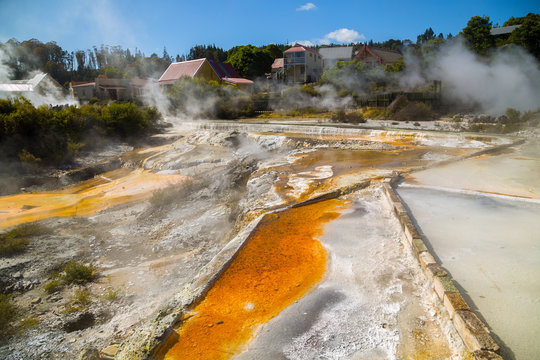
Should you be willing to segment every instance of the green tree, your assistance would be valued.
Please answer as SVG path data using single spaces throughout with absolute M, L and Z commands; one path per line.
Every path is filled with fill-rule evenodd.
M 485 54 L 489 48 L 493 47 L 495 44 L 494 38 L 492 37 L 490 33 L 492 26 L 489 17 L 485 16 L 482 17 L 478 16 L 473 16 L 468 22 L 466 27 L 462 31 L 461 33 L 468 42 L 471 48 L 476 52 L 480 54 Z
M 538 14 L 529 13 L 527 16 L 519 18 L 510 18 L 503 26 L 520 25 L 519 27 L 513 30 L 506 43 L 512 43 L 525 47 L 531 54 L 540 59 L 540 15 Z
M 425 43 L 435 38 L 435 33 L 431 27 L 427 29 L 426 29 L 424 33 L 420 35 L 417 36 L 417 45 L 420 45 Z
M 270 44 L 266 46 L 266 49 L 274 59 L 283 57 L 283 51 L 281 48 L 274 44 Z
M 229 55 L 227 60 L 240 75 L 247 78 L 255 78 L 264 76 L 265 73 L 270 72 L 270 67 L 273 62 L 273 58 L 269 51 L 265 49 L 263 50 L 257 47 L 250 45 L 245 46 L 240 46 L 229 50 Z

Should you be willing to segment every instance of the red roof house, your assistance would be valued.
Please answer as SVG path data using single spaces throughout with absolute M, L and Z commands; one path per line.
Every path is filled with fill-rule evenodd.
M 368 64 L 375 66 L 381 65 L 394 64 L 403 57 L 399 52 L 371 47 L 367 46 L 367 44 L 364 44 L 360 51 L 356 54 L 353 60 L 363 61 Z
M 230 64 L 208 59 L 204 58 L 181 62 L 173 63 L 167 68 L 158 81 L 159 85 L 171 85 L 182 77 L 199 78 L 217 81 L 223 83 L 227 83 L 244 88 L 254 83 L 252 81 L 241 77 Z

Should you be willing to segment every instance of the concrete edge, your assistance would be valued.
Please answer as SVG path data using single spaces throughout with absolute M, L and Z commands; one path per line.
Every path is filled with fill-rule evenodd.
M 527 141 L 523 138 L 511 142 L 506 144 L 499 145 L 482 150 L 473 152 L 468 154 L 439 161 L 436 161 L 430 164 L 423 166 L 416 167 L 412 169 L 400 172 L 401 175 L 406 174 L 417 172 L 457 162 L 471 158 L 483 155 L 495 153 L 504 150 L 513 146 L 521 145 Z M 393 183 L 398 180 L 396 178 Z
M 402 228 L 406 241 L 420 265 L 433 291 L 444 306 L 453 325 L 474 360 L 497 360 L 504 359 L 499 355 L 500 347 L 493 339 L 487 327 L 472 311 L 456 287 L 449 273 L 442 268 L 437 262 L 426 246 L 417 228 L 412 221 L 401 199 L 394 190 L 397 177 L 383 181 L 382 188 L 391 207 Z

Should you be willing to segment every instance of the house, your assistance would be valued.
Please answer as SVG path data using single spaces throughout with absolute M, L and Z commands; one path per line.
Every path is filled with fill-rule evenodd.
M 323 60 L 320 54 L 316 50 L 296 43 L 294 46 L 284 52 L 284 78 L 286 83 L 307 83 L 319 81 L 323 71 Z
M 386 65 L 390 64 L 392 65 L 404 57 L 400 53 L 395 51 L 376 48 L 367 46 L 366 43 L 358 52 L 355 56 L 353 60 L 361 61 L 366 63 L 372 66 Z
M 80 101 L 87 101 L 91 98 L 96 97 L 96 89 L 95 82 L 84 82 L 78 81 L 80 82 L 69 82 L 69 93 L 71 98 L 77 99 Z
M 32 95 L 50 95 L 57 99 L 64 97 L 64 88 L 48 74 L 40 72 L 30 79 L 24 80 L 14 80 L 7 83 L 0 84 L 0 94 L 6 97 L 17 97 L 19 96 L 32 97 Z
M 171 86 L 182 77 L 197 78 L 203 79 L 211 82 L 211 80 L 245 89 L 252 85 L 253 81 L 243 78 L 234 70 L 230 64 L 226 63 L 221 63 L 217 61 L 204 58 L 199 59 L 173 63 L 168 67 L 158 80 L 159 85 L 163 88 Z
M 276 58 L 271 66 L 271 73 L 270 73 L 268 78 L 273 80 L 274 82 L 283 81 L 284 77 L 284 58 Z
M 119 78 L 108 78 L 101 74 L 94 82 L 70 82 L 69 92 L 71 97 L 79 100 L 80 101 L 87 101 L 94 96 L 100 100 L 109 100 L 130 101 L 142 97 L 144 94 L 144 89 L 151 80 L 136 78 Z
M 353 46 L 341 47 L 324 47 L 319 49 L 319 53 L 323 59 L 325 68 L 334 66 L 338 61 L 351 61 L 353 57 Z

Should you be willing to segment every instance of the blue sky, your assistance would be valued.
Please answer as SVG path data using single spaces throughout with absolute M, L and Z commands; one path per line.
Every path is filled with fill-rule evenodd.
M 540 1 L 481 0 L 429 1 L 380 0 L 376 1 L 328 0 L 293 1 L 289 0 L 207 0 L 203 1 L 127 0 L 0 0 L 0 41 L 4 42 L 13 37 L 20 41 L 35 38 L 44 42 L 55 41 L 66 50 L 88 49 L 95 45 L 118 45 L 133 50 L 137 47 L 148 56 L 153 52 L 162 55 L 164 45 L 170 55 L 185 54 L 195 44 L 214 44 L 227 50 L 232 46 L 249 44 L 256 45 L 301 41 L 315 44 L 329 42 L 335 43 L 366 40 L 383 41 L 391 38 L 416 40 L 416 36 L 431 26 L 436 33 L 457 34 L 473 15 L 488 15 L 493 22 L 501 24 L 511 16 L 523 16 L 530 12 L 540 13 Z

